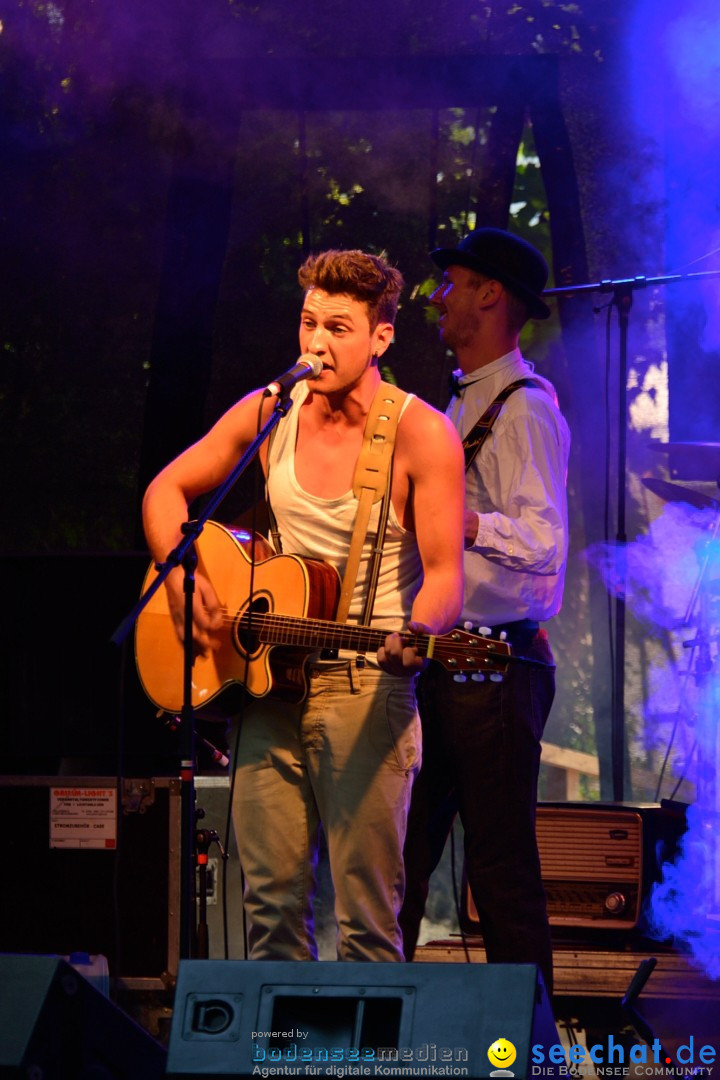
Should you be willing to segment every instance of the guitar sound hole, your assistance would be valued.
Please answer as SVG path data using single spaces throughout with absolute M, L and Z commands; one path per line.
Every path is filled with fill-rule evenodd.
M 239 615 L 235 630 L 235 647 L 244 655 L 253 656 L 261 649 L 260 630 L 259 625 L 253 625 L 254 616 L 265 616 L 270 610 L 269 596 L 261 594 L 242 610 Z

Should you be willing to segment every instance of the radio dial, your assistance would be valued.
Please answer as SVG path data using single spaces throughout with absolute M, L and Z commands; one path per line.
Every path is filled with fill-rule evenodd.
M 619 915 L 625 910 L 627 903 L 626 897 L 620 892 L 616 891 L 609 893 L 605 900 L 605 907 L 608 912 L 613 915 Z

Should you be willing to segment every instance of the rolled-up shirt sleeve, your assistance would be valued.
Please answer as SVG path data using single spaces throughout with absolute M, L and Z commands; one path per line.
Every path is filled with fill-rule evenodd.
M 508 417 L 505 422 L 498 422 L 491 436 L 490 454 L 481 453 L 468 474 L 468 504 L 478 515 L 478 533 L 470 549 L 512 570 L 551 575 L 560 573 L 567 559 L 567 514 L 566 483 L 568 442 L 562 419 L 547 412 L 541 403 L 533 411 Z
M 464 555 L 465 589 L 462 624 L 496 626 L 527 618 L 543 622 L 557 614 L 561 607 L 568 552 L 568 523 L 566 485 L 571 436 L 551 382 L 535 374 L 518 349 L 461 377 L 460 393 L 452 398 L 446 411 L 464 440 L 500 392 L 516 380 L 531 377 L 538 385 L 517 388 L 507 397 L 488 436 L 466 472 L 466 512 L 477 516 L 477 534 L 470 545 L 472 530 L 468 519 L 465 526 L 466 544 Z

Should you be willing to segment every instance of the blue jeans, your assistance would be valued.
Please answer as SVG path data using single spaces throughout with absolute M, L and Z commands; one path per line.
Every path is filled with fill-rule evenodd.
M 339 960 L 402 961 L 402 941 L 397 919 L 405 888 L 402 853 L 412 783 L 420 762 L 420 724 L 416 706 L 414 678 L 397 678 L 369 666 L 359 672 L 351 661 L 320 662 L 309 669 L 309 694 L 301 705 L 292 706 L 267 697 L 251 703 L 243 716 L 237 763 L 233 817 L 246 884 L 245 905 L 250 923 L 250 959 L 317 960 L 312 914 L 320 826 L 324 829 L 334 888 Z
M 405 848 L 406 896 L 400 919 L 407 960 L 413 957 L 428 892 L 430 877 L 439 862 L 456 813 L 460 814 L 465 836 L 465 865 L 469 885 L 478 911 L 488 962 L 537 963 L 550 994 L 552 990 L 552 950 L 535 831 L 535 817 L 542 734 L 555 693 L 554 667 L 512 664 L 503 682 L 456 682 L 447 670 L 433 664 L 419 678 L 418 699 L 423 731 L 423 765 L 414 787 Z M 515 654 L 552 664 L 552 655 L 545 630 L 533 630 L 516 634 L 507 634 Z

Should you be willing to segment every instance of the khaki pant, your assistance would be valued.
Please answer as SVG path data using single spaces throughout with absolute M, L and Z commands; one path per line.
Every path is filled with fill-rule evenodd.
M 325 661 L 309 668 L 309 697 L 298 707 L 266 698 L 251 702 L 244 713 L 238 751 L 233 817 L 246 884 L 245 905 L 250 924 L 250 959 L 317 960 L 313 929 L 312 908 L 320 826 L 325 832 L 336 899 L 335 912 L 338 928 L 338 959 L 346 960 L 402 961 L 402 941 L 396 918 L 404 895 L 403 846 L 412 781 L 420 765 L 420 728 L 415 701 L 415 678 L 397 678 L 370 667 L 358 671 L 352 662 Z

